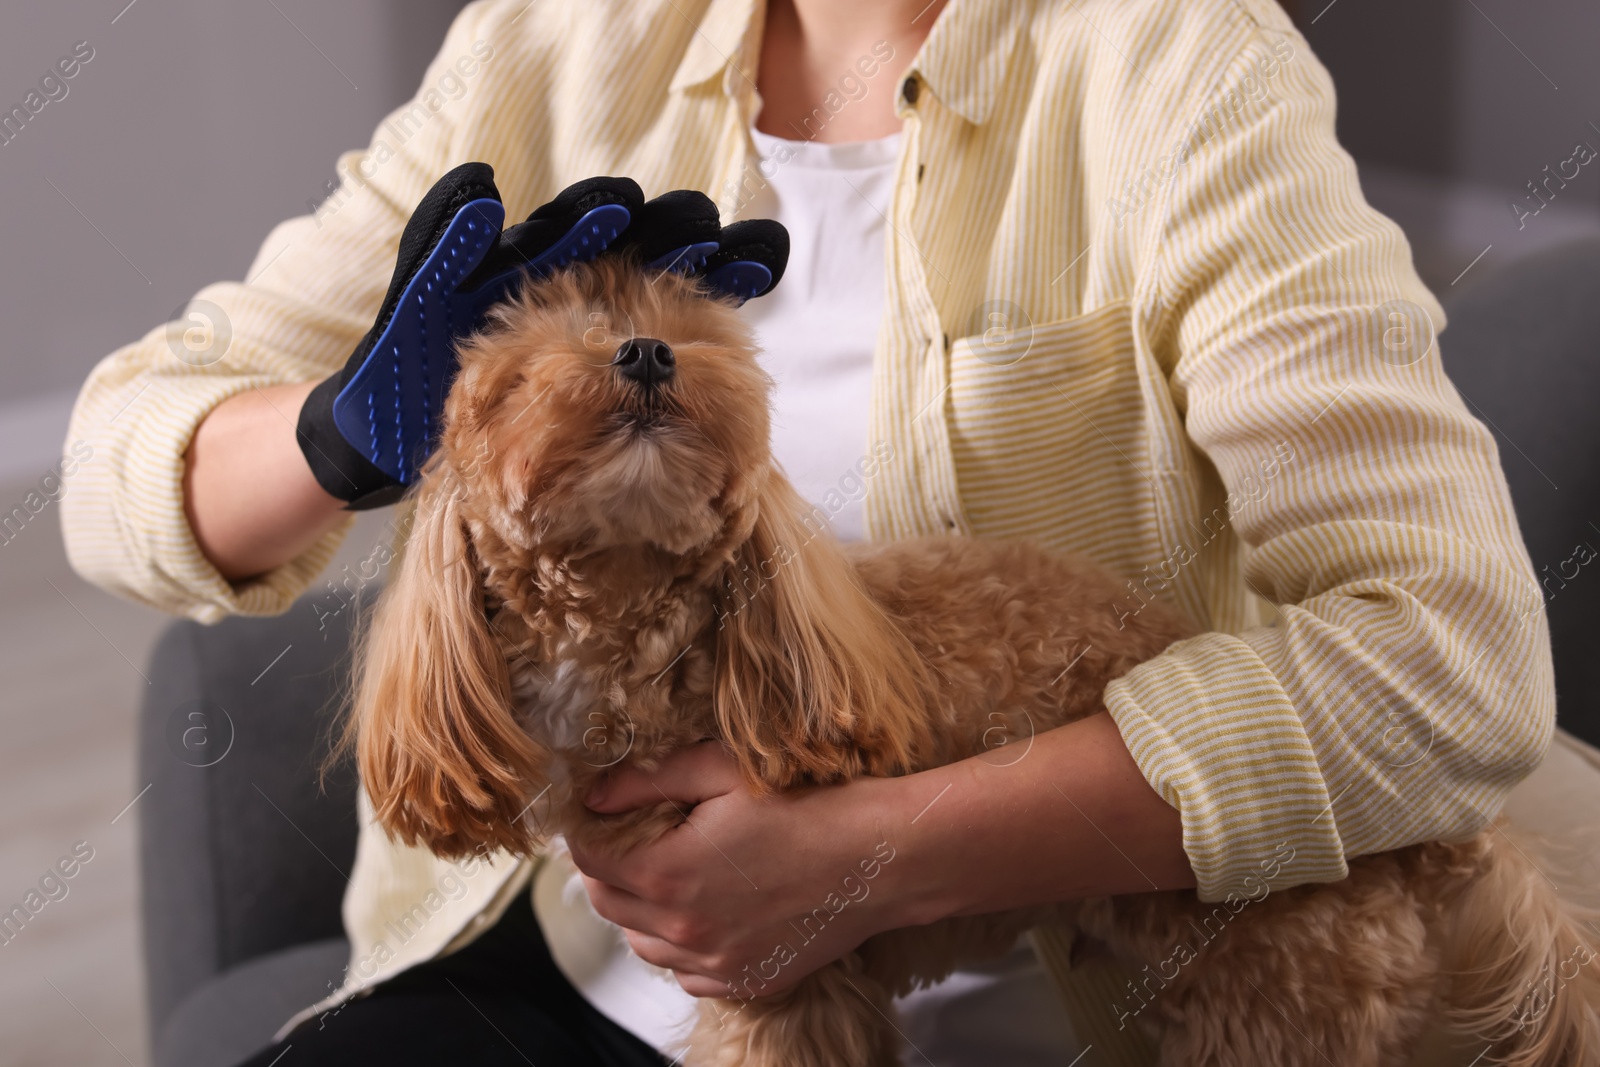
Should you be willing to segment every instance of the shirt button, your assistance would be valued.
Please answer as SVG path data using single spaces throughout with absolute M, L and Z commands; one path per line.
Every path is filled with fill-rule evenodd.
M 902 87 L 902 93 L 905 100 L 909 105 L 916 105 L 919 94 L 919 82 L 915 75 L 910 75 L 904 81 Z

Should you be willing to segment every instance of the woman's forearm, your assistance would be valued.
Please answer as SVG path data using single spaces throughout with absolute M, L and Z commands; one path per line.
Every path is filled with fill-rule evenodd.
M 300 408 L 316 382 L 253 389 L 225 400 L 201 422 L 186 453 L 185 510 L 199 548 L 224 577 L 235 582 L 270 570 L 299 556 L 344 518 L 343 504 L 320 487 L 301 453 L 295 430 Z
M 653 772 L 624 768 L 586 800 L 599 813 L 621 813 L 670 801 L 686 814 L 687 824 L 620 855 L 568 842 L 599 914 L 624 928 L 635 951 L 647 961 L 674 971 L 683 987 L 695 996 L 722 996 L 748 963 L 768 958 L 777 944 L 796 944 L 797 922 L 824 906 L 834 918 L 815 939 L 801 935 L 803 947 L 763 993 L 775 993 L 883 931 L 969 915 L 1102 895 L 1191 887 L 1196 881 L 1183 848 L 1180 815 L 1146 784 L 1109 715 L 1103 713 L 951 765 L 901 778 L 855 778 L 845 783 L 762 796 L 751 794 L 729 752 L 717 742 L 697 745 L 668 757 Z
M 975 914 L 1092 896 L 1194 887 L 1195 877 L 1183 848 L 1181 817 L 1146 783 L 1109 714 L 1101 713 L 1027 740 L 1017 740 L 983 755 L 900 779 L 882 781 L 887 806 L 879 809 L 881 831 L 903 858 L 899 885 L 909 921 L 926 922 L 954 915 Z

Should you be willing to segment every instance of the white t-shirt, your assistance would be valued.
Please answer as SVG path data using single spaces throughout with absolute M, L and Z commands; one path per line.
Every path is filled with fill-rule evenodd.
M 764 181 L 738 213 L 744 218 L 776 218 L 790 231 L 791 252 L 785 275 L 773 293 L 745 304 L 741 312 L 756 331 L 764 366 L 776 381 L 771 439 L 774 455 L 802 496 L 827 512 L 840 539 L 864 537 L 863 504 L 873 485 L 865 475 L 872 358 L 883 304 L 885 220 L 901 136 L 839 145 L 790 141 L 752 130 Z M 937 1067 L 1059 1067 L 1081 1052 L 1048 976 L 1027 943 L 1021 941 L 1005 958 L 962 970 L 937 985 L 897 1001 L 907 1063 Z M 533 887 L 535 909 L 557 965 L 598 1011 L 666 1053 L 676 1050 L 692 1025 L 696 1004 L 671 977 L 633 956 L 619 930 L 595 916 L 569 862 L 557 856 L 542 867 Z
M 803 498 L 829 511 L 835 534 L 845 541 L 864 538 L 864 499 L 872 486 L 861 474 L 866 456 L 872 357 L 883 307 L 885 219 L 901 135 L 871 141 L 836 144 L 785 140 L 752 130 L 765 183 L 741 208 L 741 218 L 777 218 L 790 232 L 791 252 L 784 278 L 770 294 L 746 303 L 740 311 L 756 333 L 764 368 L 775 378 L 771 442 L 774 455 Z

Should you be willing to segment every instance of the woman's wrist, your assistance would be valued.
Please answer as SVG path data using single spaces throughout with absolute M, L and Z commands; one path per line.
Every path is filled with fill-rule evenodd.
M 843 784 L 815 789 L 816 810 L 796 812 L 816 836 L 812 851 L 838 868 L 837 886 L 846 898 L 857 896 L 867 915 L 861 920 L 870 933 L 930 923 L 949 915 L 954 904 L 948 879 L 940 878 L 940 859 L 954 842 L 941 838 L 930 840 L 917 834 L 913 822 L 919 810 L 941 787 L 937 779 L 959 773 L 952 767 L 896 778 L 859 778 Z
M 341 502 L 322 489 L 307 465 L 296 438 L 295 420 L 315 381 L 255 389 L 233 396 L 216 407 L 199 425 L 185 455 L 185 509 L 199 549 L 227 580 L 236 582 L 264 573 L 292 560 L 349 517 Z
M 948 824 L 929 824 L 929 815 L 950 793 L 972 785 L 971 769 L 962 762 L 900 777 L 858 779 L 839 792 L 857 818 L 867 818 L 874 846 L 892 850 L 893 859 L 886 866 L 874 927 L 884 930 L 929 924 L 960 913 L 969 903 L 970 887 L 952 871 L 960 864 L 964 833 Z

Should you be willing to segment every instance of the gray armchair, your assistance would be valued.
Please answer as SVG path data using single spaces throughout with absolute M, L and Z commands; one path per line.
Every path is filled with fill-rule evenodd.
M 154 1062 L 159 1067 L 229 1067 L 266 1044 L 284 1020 L 337 987 L 348 957 L 339 908 L 356 848 L 355 774 L 347 760 L 320 777 L 339 718 L 339 695 L 348 687 L 351 608 L 330 619 L 322 632 L 313 608 L 304 601 L 277 619 L 230 619 L 212 628 L 182 621 L 170 626 L 151 657 L 149 693 L 141 715 L 139 775 L 153 786 L 139 807 L 143 932 Z
M 263 1045 L 285 1019 L 337 986 L 346 958 L 339 907 L 355 848 L 355 781 L 347 762 L 318 784 L 348 675 L 351 608 L 320 632 L 317 614 L 304 602 L 279 619 L 232 619 L 211 628 L 185 622 L 172 625 L 152 657 L 154 684 L 142 712 L 141 779 L 155 784 L 139 808 L 150 1025 L 157 1067 L 228 1067 Z M 1469 403 L 1499 434 L 1504 465 L 1535 565 L 1559 573 L 1578 542 L 1600 544 L 1600 437 L 1591 410 L 1600 391 L 1600 253 L 1599 241 L 1576 244 L 1535 257 L 1446 299 L 1450 325 L 1442 339 L 1443 359 Z M 1600 742 L 1600 660 L 1584 653 L 1600 633 L 1600 565 L 1583 569 L 1549 600 L 1564 728 L 1593 743 Z

